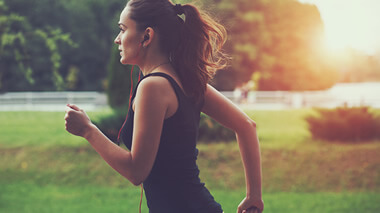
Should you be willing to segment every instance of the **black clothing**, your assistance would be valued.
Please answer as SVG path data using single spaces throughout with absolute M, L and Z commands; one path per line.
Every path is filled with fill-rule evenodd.
M 199 170 L 196 163 L 198 152 L 196 145 L 200 116 L 200 112 L 201 106 L 196 106 L 184 93 L 177 83 L 168 75 L 164 73 L 152 73 L 143 77 L 140 82 L 144 79 L 150 76 L 160 76 L 166 78 L 172 86 L 176 94 L 178 101 L 178 108 L 174 115 L 164 120 L 163 128 L 157 155 L 152 170 L 143 184 L 150 213 L 176 213 L 180 212 L 185 213 L 219 213 L 223 212 L 221 206 L 214 199 L 199 178 Z M 121 138 L 128 149 L 131 149 L 133 128 L 134 112 L 130 103 L 127 120 L 121 131 Z M 131 99 L 134 99 L 139 84 L 138 83 Z

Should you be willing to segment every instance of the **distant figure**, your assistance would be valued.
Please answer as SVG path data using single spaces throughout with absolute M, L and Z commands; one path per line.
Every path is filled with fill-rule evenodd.
M 239 95 L 238 102 L 240 104 L 244 104 L 248 103 L 248 97 L 249 93 L 253 87 L 253 82 L 251 81 L 250 81 L 243 83 L 243 84 L 235 89 L 237 90 Z
M 120 139 L 130 150 L 125 150 L 108 139 L 90 120 L 84 111 L 74 105 L 69 104 L 65 116 L 67 131 L 75 135 L 84 137 L 109 165 L 135 185 L 143 184 L 150 213 L 223 213 L 221 205 L 214 198 L 199 178 L 199 172 L 196 162 L 198 151 L 196 147 L 197 135 L 201 111 L 236 132 L 246 174 L 246 196 L 237 208 L 239 213 L 261 213 L 263 209 L 261 186 L 261 165 L 259 145 L 255 123 L 234 104 L 208 84 L 215 70 L 222 68 L 224 57 L 220 50 L 226 39 L 226 29 L 191 4 L 175 5 L 167 0 L 130 0 L 120 15 L 119 25 L 120 31 L 115 40 L 119 48 L 122 64 L 131 64 L 139 66 L 144 76 L 139 82 L 133 94 L 127 118 L 120 132 Z

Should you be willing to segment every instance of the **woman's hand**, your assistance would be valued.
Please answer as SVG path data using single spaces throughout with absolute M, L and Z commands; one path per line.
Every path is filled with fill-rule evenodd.
M 242 202 L 239 204 L 237 212 L 240 213 L 262 213 L 264 208 L 264 204 L 262 199 L 253 197 L 245 197 Z
M 71 104 L 67 104 L 67 107 L 65 117 L 65 126 L 67 131 L 72 134 L 77 136 L 86 137 L 88 132 L 91 128 L 92 124 L 89 118 L 85 112 L 81 109 L 75 105 Z

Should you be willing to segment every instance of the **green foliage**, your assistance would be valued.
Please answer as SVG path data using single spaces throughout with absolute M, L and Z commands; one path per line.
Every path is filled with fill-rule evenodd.
M 0 91 L 41 90 L 105 90 L 110 83 L 104 83 L 111 63 L 115 62 L 111 55 L 114 44 L 112 43 L 118 31 L 117 22 L 121 11 L 127 1 L 113 0 L 41 0 L 37 1 L 25 0 L 0 0 Z M 323 25 L 319 12 L 315 6 L 291 0 L 205 0 L 198 3 L 219 18 L 221 23 L 226 26 L 229 36 L 225 48 L 226 52 L 232 56 L 231 66 L 217 73 L 212 85 L 221 90 L 233 90 L 235 86 L 252 79 L 259 90 L 318 90 L 328 88 L 338 79 L 335 69 L 346 70 L 340 80 L 348 82 L 380 79 L 378 69 L 380 65 L 375 56 L 371 57 L 351 51 L 338 62 L 332 64 L 321 44 Z M 178 0 L 173 3 L 186 3 L 190 0 Z M 78 70 L 74 76 L 72 66 Z M 126 84 L 119 84 L 114 87 L 124 87 Z M 67 81 L 75 77 L 75 83 Z M 124 101 L 115 99 L 116 104 Z M 256 73 L 256 78 L 252 78 L 252 73 Z
M 110 113 L 104 114 L 100 116 L 95 120 L 93 122 L 109 139 L 116 143 L 119 131 L 126 118 L 126 112 L 121 110 L 114 110 Z
M 116 46 L 112 48 L 112 52 L 110 60 L 108 65 L 107 92 L 108 102 L 111 107 L 117 110 L 122 110 L 127 111 L 129 106 L 129 101 L 131 86 L 136 86 L 139 77 L 139 70 L 136 65 L 133 69 L 133 74 L 131 65 L 122 65 L 120 62 L 120 53 Z M 132 82 L 130 81 L 132 76 Z
M 217 11 L 222 23 L 227 27 L 229 35 L 229 39 L 226 44 L 226 50 L 233 58 L 232 66 L 228 68 L 231 79 L 238 85 L 251 79 L 257 83 L 258 90 L 288 90 L 292 91 L 307 90 L 319 90 L 331 87 L 337 80 L 337 74 L 334 69 L 329 63 L 326 52 L 322 47 L 323 31 L 323 24 L 318 10 L 315 6 L 308 4 L 303 4 L 297 1 L 291 0 L 246 0 L 228 1 L 230 0 L 213 1 L 209 0 L 209 5 Z M 260 73 L 255 80 L 251 78 L 253 73 Z M 229 89 L 221 85 L 214 85 L 219 89 Z M 216 74 L 216 80 L 220 76 Z
M 102 80 L 106 77 L 106 68 L 113 39 L 117 33 L 117 19 L 126 2 L 118 0 L 84 0 L 80 1 L 70 0 L 41 0 L 37 1 L 21 0 L 0 0 L 0 71 L 0 91 L 50 90 L 104 90 L 104 84 Z M 73 74 L 70 69 L 75 66 L 79 71 L 75 77 L 75 84 L 67 82 L 64 79 L 73 78 Z
M 61 65 L 61 56 L 59 52 L 58 47 L 59 42 L 65 43 L 71 46 L 72 47 L 76 47 L 77 45 L 70 39 L 70 35 L 68 34 L 63 34 L 60 29 L 49 29 L 50 33 L 47 33 L 41 30 L 36 30 L 36 34 L 42 38 L 45 42 L 46 47 L 47 47 L 50 52 L 50 60 L 52 67 L 51 66 L 52 72 L 52 79 L 54 83 L 55 87 L 55 89 L 59 91 L 62 90 L 66 89 L 65 87 L 65 83 L 63 78 L 59 72 L 59 69 Z
M 75 90 L 92 90 L 103 91 L 107 89 L 107 83 L 104 83 L 107 78 L 108 65 L 112 59 L 110 59 L 112 52 L 111 50 L 117 46 L 113 42 L 117 34 L 119 29 L 117 25 L 120 13 L 124 7 L 127 1 L 113 0 L 83 0 L 79 1 L 73 0 L 59 0 L 60 4 L 64 7 L 66 19 L 65 21 L 59 20 L 56 24 L 65 26 L 63 28 L 66 32 L 71 32 L 73 40 L 78 43 L 78 51 L 69 51 L 64 57 L 67 66 L 75 65 L 79 70 L 78 83 Z
M 200 143 L 208 143 L 224 141 L 225 142 L 230 142 L 235 140 L 235 133 L 231 130 L 221 125 L 217 122 L 205 114 L 202 113 L 200 122 L 199 126 L 198 139 Z
M 305 117 L 309 125 L 309 129 L 313 137 L 313 138 L 334 141 L 349 141 L 358 142 L 370 140 L 380 136 L 377 131 L 380 129 L 380 117 L 377 117 L 370 112 L 368 107 L 340 107 L 335 109 L 316 109 L 319 115 L 320 116 L 311 116 Z
M 118 30 L 117 23 L 120 13 L 127 1 L 113 0 L 41 0 L 37 1 L 23 0 L 0 0 L 0 71 L 0 91 L 41 90 L 93 90 L 102 91 L 110 87 L 111 83 L 104 83 L 111 63 L 116 61 L 111 57 L 113 42 Z M 334 70 L 326 59 L 327 55 L 321 48 L 321 34 L 323 34 L 323 25 L 318 11 L 316 7 L 291 0 L 239 0 L 235 1 L 225 0 L 206 0 L 199 2 L 207 10 L 219 18 L 221 23 L 225 25 L 229 34 L 229 38 L 224 49 L 233 59 L 231 66 L 217 73 L 212 85 L 221 90 L 232 90 L 236 85 L 252 79 L 252 73 L 259 73 L 254 80 L 259 90 L 312 90 L 328 88 L 338 79 Z M 375 71 L 379 64 L 373 59 L 368 59 L 366 63 L 371 65 L 371 69 L 364 69 L 359 73 L 372 72 L 365 75 L 369 78 L 378 77 Z M 68 83 L 67 79 L 73 79 L 72 67 L 76 67 L 75 83 Z M 349 81 L 357 77 L 350 72 L 343 79 Z M 114 98 L 111 103 L 119 104 L 123 99 Z M 178 0 L 173 3 L 186 3 L 190 0 Z M 114 87 L 123 87 L 128 85 L 118 84 Z M 355 71 L 362 67 L 354 65 Z
M 78 67 L 74 66 L 70 66 L 69 69 L 68 75 L 66 77 L 66 88 L 69 90 L 73 90 L 77 87 L 78 79 L 79 70 Z
M 77 45 L 71 39 L 69 34 L 62 32 L 60 28 L 47 27 L 41 28 L 37 27 L 33 27 L 28 17 L 18 14 L 8 9 L 4 1 L 1 1 L 0 30 L 1 34 L 0 41 L 0 91 L 16 91 L 28 89 L 31 90 L 61 90 L 65 89 L 63 77 L 59 71 L 61 67 L 61 55 L 60 48 L 66 47 L 73 48 Z

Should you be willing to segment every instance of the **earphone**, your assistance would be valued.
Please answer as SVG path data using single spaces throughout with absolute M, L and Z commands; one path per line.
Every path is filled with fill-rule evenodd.
M 143 36 L 145 37 L 144 38 L 142 42 L 141 41 L 142 45 L 145 41 L 149 40 L 150 36 L 149 38 L 149 34 L 147 34 Z

